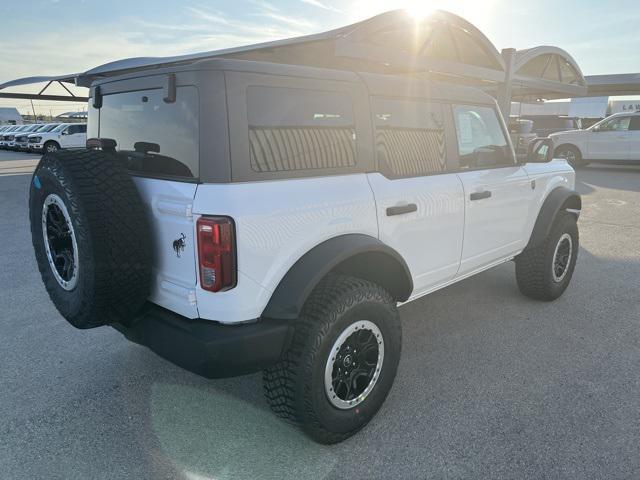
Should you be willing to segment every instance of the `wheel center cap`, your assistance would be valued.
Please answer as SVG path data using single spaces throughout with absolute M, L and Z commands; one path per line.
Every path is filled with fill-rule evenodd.
M 346 355 L 343 360 L 343 365 L 346 367 L 348 367 L 352 365 L 353 361 L 353 359 L 351 355 Z

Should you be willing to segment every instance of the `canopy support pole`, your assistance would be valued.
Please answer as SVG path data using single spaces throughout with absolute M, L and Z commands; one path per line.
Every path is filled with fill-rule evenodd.
M 506 123 L 508 123 L 511 110 L 512 89 L 513 83 L 514 70 L 516 55 L 516 50 L 512 48 L 502 50 L 501 54 L 504 60 L 505 66 L 505 78 L 503 83 L 498 88 L 497 102 Z

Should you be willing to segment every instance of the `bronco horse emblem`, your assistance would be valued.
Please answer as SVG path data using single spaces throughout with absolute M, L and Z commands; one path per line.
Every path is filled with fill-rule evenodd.
M 181 253 L 184 251 L 186 244 L 185 242 L 186 236 L 183 232 L 179 238 L 173 241 L 173 249 L 175 252 L 178 258 L 182 257 L 181 256 Z

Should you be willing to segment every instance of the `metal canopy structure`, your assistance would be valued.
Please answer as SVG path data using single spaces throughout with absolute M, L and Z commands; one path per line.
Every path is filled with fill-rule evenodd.
M 549 46 L 541 46 L 523 50 L 506 49 L 501 52 L 506 65 L 504 82 L 500 85 L 495 94 L 504 117 L 508 118 L 511 111 L 511 101 L 532 102 L 543 100 L 583 96 L 587 94 L 586 81 L 577 63 L 568 52 L 557 47 Z
M 4 84 L 0 85 L 0 90 L 11 87 L 42 83 L 47 83 L 37 94 L 31 93 L 16 93 L 0 91 L 0 98 L 9 98 L 20 99 L 60 101 L 73 102 L 87 102 L 89 98 L 81 96 L 77 96 L 63 83 L 75 83 L 78 74 L 70 74 L 59 76 L 46 76 L 28 77 L 8 82 Z M 69 95 L 55 95 L 45 94 L 45 91 L 54 83 L 60 85 Z
M 194 54 L 169 57 L 137 57 L 111 62 L 81 73 L 49 77 L 33 77 L 17 80 L 0 85 L 0 97 L 77 101 L 88 100 L 74 95 L 65 87 L 70 96 L 50 96 L 43 93 L 51 83 L 73 83 L 78 86 L 89 87 L 94 80 L 140 71 L 195 63 L 206 59 L 228 58 L 290 64 L 355 71 L 426 76 L 434 79 L 477 86 L 497 95 L 501 107 L 510 105 L 512 95 L 519 99 L 556 98 L 586 94 L 584 78 L 578 66 L 568 53 L 554 47 L 539 47 L 519 52 L 505 50 L 501 54 L 481 31 L 461 17 L 445 11 L 436 11 L 422 19 L 416 19 L 403 10 L 395 10 L 340 28 L 322 33 L 271 42 Z M 2 89 L 41 82 L 49 82 L 38 94 L 4 93 Z
M 424 19 L 416 20 L 401 10 L 395 10 L 347 27 L 311 37 L 306 37 L 278 45 L 222 54 L 226 58 L 244 59 L 361 71 L 401 74 L 427 73 L 448 79 L 455 78 L 471 83 L 502 82 L 505 68 L 502 57 L 485 35 L 470 23 L 458 16 L 448 12 L 436 11 Z
M 514 69 L 512 84 L 514 100 L 522 101 L 543 99 L 552 99 L 584 96 L 587 92 L 587 83 L 577 63 L 568 52 L 557 47 L 549 46 L 541 46 L 533 48 L 517 51 L 515 56 Z
M 640 95 L 640 73 L 633 73 L 629 74 L 595 75 L 586 77 L 587 86 L 588 90 L 587 95 L 592 97 L 607 96 Z

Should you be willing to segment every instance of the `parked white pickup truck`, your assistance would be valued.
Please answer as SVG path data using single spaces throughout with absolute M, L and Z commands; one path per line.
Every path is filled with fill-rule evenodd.
M 87 125 L 78 123 L 65 123 L 59 125 L 50 131 L 46 132 L 40 132 L 30 135 L 28 140 L 29 150 L 37 152 L 41 151 L 48 152 L 54 152 L 60 149 L 71 148 L 85 147 L 87 138 L 86 134 L 87 130 Z

